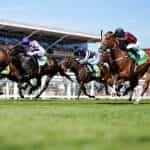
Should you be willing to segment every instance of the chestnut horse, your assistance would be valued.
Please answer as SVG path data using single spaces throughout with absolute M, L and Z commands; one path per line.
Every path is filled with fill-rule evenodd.
M 150 66 L 150 59 L 148 56 L 146 62 L 140 65 L 136 65 L 136 64 L 132 59 L 128 57 L 128 53 L 120 48 L 120 44 L 118 40 L 117 40 L 112 32 L 108 32 L 102 37 L 100 50 L 103 54 L 101 55 L 105 55 L 105 58 L 107 58 L 107 61 L 111 68 L 112 73 L 115 77 L 115 81 L 118 82 L 118 81 L 122 82 L 125 81 L 129 81 L 130 83 L 130 87 L 126 90 L 125 94 L 129 92 L 129 91 L 131 92 L 130 95 L 129 99 L 131 102 L 132 98 L 134 89 L 138 84 L 138 80 L 143 77 L 143 75 L 147 72 L 149 72 Z M 147 78 L 149 78 L 148 75 Z
M 101 76 L 99 77 L 93 76 L 93 72 L 89 72 L 86 64 L 80 64 L 78 61 L 71 57 L 65 57 L 62 61 L 60 65 L 62 69 L 62 70 L 67 71 L 67 69 L 70 69 L 70 71 L 74 72 L 77 80 L 80 86 L 79 88 L 78 95 L 78 99 L 79 99 L 81 92 L 82 91 L 83 91 L 85 95 L 91 98 L 93 98 L 96 96 L 91 96 L 91 95 L 87 93 L 85 86 L 85 84 L 89 82 L 94 80 L 96 81 L 104 84 L 107 95 L 109 93 L 108 90 L 107 83 L 109 83 L 109 85 L 112 85 L 111 80 L 111 76 L 109 68 L 106 66 L 99 65 L 100 73 L 101 71 Z

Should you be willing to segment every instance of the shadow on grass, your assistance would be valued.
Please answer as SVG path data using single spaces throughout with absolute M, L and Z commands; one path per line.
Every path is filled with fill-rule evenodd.
M 135 105 L 135 104 L 133 104 L 133 102 L 99 102 L 94 104 L 106 104 L 106 105 L 108 104 L 108 105 Z M 146 105 L 146 104 L 150 104 L 150 103 L 144 102 L 138 104 L 138 105 Z M 137 105 L 137 104 L 136 105 Z
M 145 136 L 147 135 L 144 136 L 140 135 L 142 136 L 129 137 L 122 140 L 124 140 L 129 143 L 149 143 L 150 141 L 150 136 Z

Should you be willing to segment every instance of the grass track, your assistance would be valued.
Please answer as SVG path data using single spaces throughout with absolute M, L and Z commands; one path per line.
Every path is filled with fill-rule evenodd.
M 118 100 L 114 101 L 108 100 L 95 100 L 68 101 L 63 100 L 41 101 L 34 101 L 26 100 L 22 101 L 6 100 L 0 100 L 0 150 L 69 150 L 114 150 L 150 150 L 150 101 L 143 101 L 142 104 L 134 105 L 126 101 Z

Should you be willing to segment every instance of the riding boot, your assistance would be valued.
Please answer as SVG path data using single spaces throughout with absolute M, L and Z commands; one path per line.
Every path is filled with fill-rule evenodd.
M 88 64 L 91 68 L 91 72 L 94 74 L 96 74 L 96 72 L 92 64 L 88 63 Z

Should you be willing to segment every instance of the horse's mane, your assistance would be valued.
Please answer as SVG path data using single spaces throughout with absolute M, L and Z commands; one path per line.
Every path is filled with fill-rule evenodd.
M 68 59 L 70 61 L 75 61 L 76 63 L 81 65 L 80 62 L 73 57 L 69 56 L 65 57 L 65 59 Z
M 19 54 L 20 53 L 26 54 L 27 50 L 27 47 L 26 47 L 22 45 L 18 45 L 16 46 L 10 50 L 10 54 L 11 56 L 15 56 Z
M 107 34 L 113 34 L 113 32 L 112 31 L 108 31 L 108 32 L 105 33 Z
M 109 31 L 104 34 L 105 37 L 110 36 L 114 36 L 114 33 L 111 31 Z

